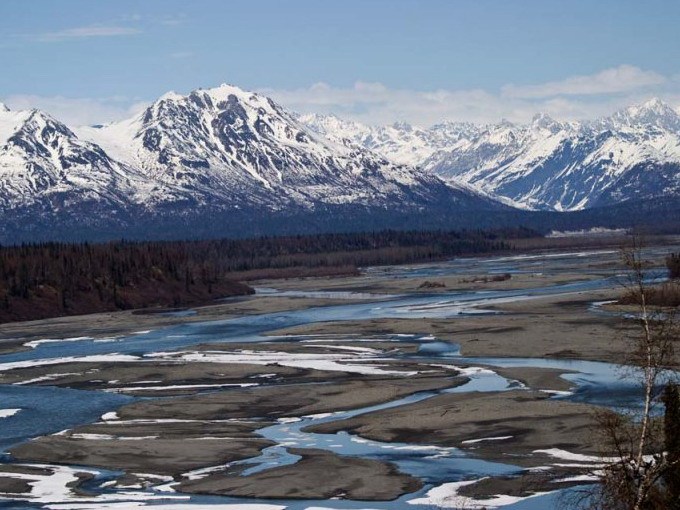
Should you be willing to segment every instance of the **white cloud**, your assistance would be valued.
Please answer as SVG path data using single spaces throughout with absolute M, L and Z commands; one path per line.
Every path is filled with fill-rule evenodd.
M 624 65 L 588 76 L 576 76 L 553 82 L 521 87 L 507 84 L 496 93 L 479 89 L 429 90 L 391 89 L 380 83 L 358 82 L 349 87 L 334 87 L 326 83 L 317 83 L 305 88 L 295 89 L 260 89 L 262 93 L 269 95 L 288 108 L 304 113 L 333 113 L 339 116 L 369 124 L 388 124 L 399 120 L 425 126 L 446 120 L 486 123 L 498 121 L 503 118 L 516 122 L 528 122 L 536 112 L 543 112 L 562 120 L 590 119 L 609 114 L 618 109 L 658 96 L 675 106 L 679 105 L 680 81 L 667 78 L 652 71 L 645 71 L 632 66 Z
M 187 18 L 185 14 L 181 13 L 179 14 L 167 15 L 159 19 L 158 21 L 161 25 L 170 26 L 177 26 L 183 24 Z
M 32 37 L 32 39 L 42 42 L 55 42 L 73 39 L 78 39 L 98 37 L 114 37 L 135 35 L 141 33 L 141 30 L 131 27 L 117 26 L 92 25 L 88 26 L 71 28 L 58 31 L 42 33 Z
M 597 90 L 593 85 L 586 89 L 582 77 L 569 78 L 552 84 L 535 85 L 532 93 L 508 94 L 509 86 L 493 92 L 480 89 L 458 90 L 418 90 L 390 88 L 380 83 L 359 81 L 348 87 L 337 87 L 321 82 L 299 89 L 258 89 L 289 109 L 302 113 L 333 113 L 341 117 L 368 124 L 381 125 L 402 121 L 425 126 L 448 120 L 493 123 L 505 118 L 514 122 L 528 122 L 536 112 L 543 112 L 561 120 L 590 119 L 610 114 L 614 111 L 656 96 L 680 108 L 680 79 L 668 78 L 646 71 L 640 72 L 649 79 L 637 79 L 639 87 L 635 88 L 629 83 L 626 89 L 620 88 L 618 92 L 574 95 L 565 93 L 544 95 L 547 90 L 567 90 L 565 85 L 558 87 L 553 84 L 580 83 L 581 90 Z M 110 122 L 129 117 L 149 104 L 136 98 L 117 97 L 101 98 L 69 98 L 58 96 L 15 95 L 0 99 L 14 109 L 41 108 L 72 126 Z M 602 76 L 611 76 L 605 71 L 591 76 L 593 82 L 604 83 Z M 168 55 L 173 58 L 188 58 L 192 55 L 187 50 Z M 650 77 L 661 76 L 655 80 L 659 85 L 641 85 L 654 82 Z M 538 93 L 539 87 L 543 87 L 543 92 Z
M 130 98 L 120 97 L 102 98 L 98 99 L 92 98 L 69 98 L 61 96 L 15 95 L 11 95 L 1 99 L 11 110 L 21 110 L 35 108 L 45 111 L 57 119 L 70 126 L 79 126 L 96 124 L 125 119 L 139 112 L 148 106 L 148 102 L 144 102 Z
M 178 51 L 170 54 L 170 57 L 174 59 L 184 59 L 193 57 L 195 55 L 194 52 L 190 51 Z
M 516 86 L 511 84 L 502 88 L 502 94 L 507 97 L 531 99 L 560 96 L 616 94 L 664 84 L 667 78 L 653 71 L 646 71 L 634 66 L 626 65 L 616 66 L 591 75 L 572 76 L 560 81 L 554 81 L 536 85 Z

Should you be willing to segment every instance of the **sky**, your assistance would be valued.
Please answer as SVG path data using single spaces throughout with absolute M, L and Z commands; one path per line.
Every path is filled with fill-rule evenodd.
M 0 0 L 0 100 L 13 109 L 41 108 L 72 125 L 102 123 L 129 117 L 169 90 L 181 93 L 226 83 L 267 94 L 291 110 L 334 114 L 374 125 L 403 121 L 425 126 L 444 121 L 496 122 L 502 118 L 525 123 L 538 111 L 566 120 L 598 117 L 656 96 L 680 108 L 680 2 L 676 0 L 217 0 Z

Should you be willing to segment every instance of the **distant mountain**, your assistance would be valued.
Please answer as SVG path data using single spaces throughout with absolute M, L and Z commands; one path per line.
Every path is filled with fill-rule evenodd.
M 306 116 L 301 118 L 313 129 L 332 137 L 345 137 L 379 152 L 389 159 L 419 165 L 449 181 L 525 209 L 568 211 L 619 203 L 628 200 L 639 200 L 680 195 L 680 114 L 657 98 L 640 105 L 631 107 L 605 118 L 590 122 L 560 122 L 544 114 L 537 114 L 529 125 L 519 125 L 504 121 L 498 124 L 482 126 L 452 123 L 438 125 L 425 129 L 400 124 L 388 127 L 369 127 L 343 122 L 328 116 Z
M 646 199 L 680 194 L 680 116 L 671 108 L 657 99 L 629 108 L 593 122 L 577 123 L 563 123 L 538 114 L 529 125 L 520 126 L 507 123 L 488 127 L 465 146 L 436 153 L 424 163 L 425 167 L 454 182 L 464 182 L 490 194 L 505 197 L 527 208 L 550 210 L 576 210 L 634 199 Z
M 414 213 L 423 214 L 477 210 L 498 210 L 502 206 L 476 193 L 409 166 L 397 164 L 371 150 L 347 140 L 330 139 L 317 134 L 269 98 L 227 85 L 212 89 L 194 91 L 186 96 L 168 93 L 135 117 L 110 125 L 73 130 L 40 111 L 12 112 L 5 107 L 0 108 L 0 202 L 3 206 L 2 238 L 72 234 L 84 226 L 90 233 L 95 229 L 114 235 L 132 233 L 161 237 L 244 235 L 270 231 L 272 225 L 289 217 L 319 216 L 323 229 L 354 228 L 363 221 L 375 228 L 376 218 Z
M 537 229 L 631 225 L 650 220 L 659 211 L 676 219 L 680 194 L 680 115 L 658 99 L 592 122 L 562 122 L 538 114 L 528 126 L 505 122 L 483 126 L 464 123 L 442 123 L 425 130 L 402 123 L 376 128 L 326 115 L 294 115 L 267 97 L 224 84 L 214 89 L 198 89 L 186 95 L 167 93 L 133 118 L 104 126 L 71 128 L 39 110 L 13 112 L 0 104 L 0 243 L 52 239 L 171 238 L 241 236 L 370 230 L 389 228 L 466 228 L 527 225 Z M 584 212 L 566 216 L 518 211 L 513 206 L 526 210 Z
M 477 135 L 481 128 L 471 123 L 459 123 L 449 122 L 438 124 L 428 129 L 417 127 L 403 122 L 399 122 L 389 126 L 369 126 L 356 122 L 343 120 L 334 115 L 309 114 L 298 117 L 300 121 L 316 132 L 326 137 L 337 140 L 346 140 L 363 146 L 381 154 L 390 160 L 402 164 L 416 166 L 421 164 L 436 152 L 442 150 L 453 150 L 461 143 Z

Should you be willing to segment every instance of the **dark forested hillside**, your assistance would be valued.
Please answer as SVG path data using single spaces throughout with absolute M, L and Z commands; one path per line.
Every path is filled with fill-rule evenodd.
M 169 210 L 154 216 L 103 215 L 100 211 L 86 208 L 73 211 L 73 217 L 64 217 L 60 223 L 45 221 L 42 211 L 33 211 L 27 216 L 11 213 L 0 224 L 0 244 L 55 241 L 70 242 L 104 242 L 122 238 L 141 241 L 231 238 L 252 238 L 260 236 L 273 236 L 314 235 L 332 232 L 358 232 L 392 230 L 416 231 L 431 230 L 460 231 L 466 229 L 504 229 L 522 226 L 544 233 L 554 230 L 578 230 L 596 227 L 615 228 L 642 228 L 651 233 L 680 233 L 680 198 L 669 197 L 652 200 L 635 201 L 571 212 L 531 211 L 513 209 L 477 211 L 471 210 L 461 211 L 454 208 L 425 209 L 421 211 L 402 211 L 387 209 L 343 206 L 319 208 L 312 212 L 272 212 L 235 211 L 227 213 L 216 211 L 210 214 L 203 214 L 187 211 Z
M 113 243 L 95 245 L 89 244 L 65 244 L 49 243 L 0 248 L 0 321 L 25 320 L 54 316 L 143 307 L 158 305 L 169 306 L 206 301 L 211 298 L 252 293 L 248 286 L 225 278 L 216 265 L 206 260 L 198 261 L 189 251 L 170 244 L 147 244 Z
M 464 254 L 468 255 L 509 249 L 508 239 L 537 235 L 525 229 L 506 230 L 454 232 L 430 231 L 387 231 L 371 233 L 331 234 L 313 236 L 265 237 L 256 239 L 156 242 L 116 242 L 96 244 L 47 243 L 0 247 L 0 321 L 37 319 L 46 317 L 155 306 L 175 306 L 204 303 L 222 297 L 253 293 L 249 286 L 234 280 L 251 280 L 259 278 L 355 272 L 358 266 L 403 263 L 441 259 Z

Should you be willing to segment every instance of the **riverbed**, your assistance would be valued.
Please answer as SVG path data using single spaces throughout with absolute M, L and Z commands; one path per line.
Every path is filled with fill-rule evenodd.
M 587 442 L 591 406 L 633 409 L 638 401 L 636 385 L 622 377 L 612 340 L 623 318 L 597 312 L 597 304 L 617 291 L 622 274 L 613 251 L 601 251 L 459 260 L 436 264 L 365 269 L 361 278 L 264 282 L 249 311 L 206 320 L 199 310 L 171 312 L 177 322 L 103 336 L 84 327 L 50 337 L 35 337 L 42 325 L 31 324 L 22 349 L 0 357 L 0 445 L 6 453 L 0 474 L 3 508 L 178 508 L 307 509 L 317 508 L 390 509 L 502 507 L 512 509 L 550 509 L 567 489 L 588 480 L 577 477 L 598 463 L 595 446 Z M 601 339 L 602 346 L 588 350 L 567 332 L 579 330 Z M 263 311 L 257 300 L 279 300 L 273 311 Z M 527 485 L 526 478 L 547 471 L 555 475 Z M 133 459 L 157 455 L 157 463 Z M 670 249 L 649 252 L 657 259 Z M 523 488 L 513 487 L 511 480 L 523 480 Z M 482 277 L 510 274 L 507 280 Z M 651 272 L 650 279 L 662 278 L 661 271 Z M 20 324 L 12 330 L 21 339 Z M 437 288 L 422 283 L 439 281 Z

